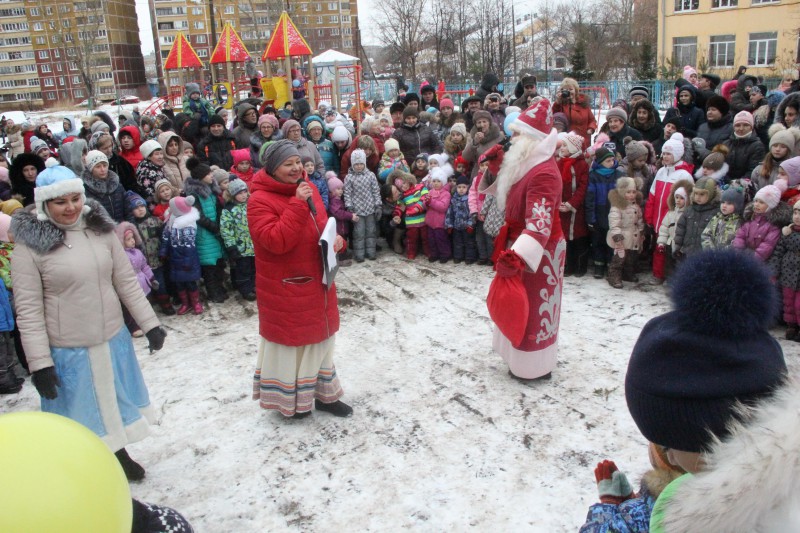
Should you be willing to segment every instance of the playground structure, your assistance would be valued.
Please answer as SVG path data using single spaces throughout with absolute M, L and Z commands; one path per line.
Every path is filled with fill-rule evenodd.
M 292 101 L 292 89 L 304 88 L 311 107 L 315 108 L 315 95 L 314 86 L 315 80 L 314 69 L 310 68 L 312 52 L 309 46 L 287 13 L 283 11 L 280 17 L 262 55 L 262 60 L 266 68 L 266 76 L 260 79 L 260 83 L 265 100 L 264 105 L 270 104 L 277 109 Z M 309 80 L 301 80 L 297 78 L 300 87 L 293 87 L 292 70 L 292 58 L 306 59 L 309 64 Z M 282 66 L 274 77 L 272 73 L 272 61 L 283 62 Z
M 234 104 L 234 97 L 239 95 L 234 93 L 236 63 L 244 63 L 251 59 L 249 52 L 236 31 L 229 22 L 227 22 L 209 60 L 212 65 L 225 64 L 226 68 L 226 78 L 217 82 L 214 86 L 213 90 L 219 105 L 227 109 L 232 109 Z

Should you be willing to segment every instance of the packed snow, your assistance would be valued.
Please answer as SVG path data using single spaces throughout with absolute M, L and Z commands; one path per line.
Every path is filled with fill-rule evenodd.
M 292 420 L 262 409 L 250 398 L 258 338 L 257 306 L 237 298 L 220 305 L 209 304 L 204 315 L 162 318 L 169 333 L 164 349 L 150 356 L 144 339 L 135 339 L 141 364 L 159 419 L 150 437 L 127 448 L 148 471 L 145 481 L 131 485 L 133 497 L 179 509 L 199 532 L 260 531 L 400 531 L 577 531 L 596 496 L 592 467 L 603 458 L 613 458 L 635 484 L 648 467 L 646 444 L 629 415 L 624 399 L 624 377 L 629 354 L 644 323 L 670 308 L 665 288 L 640 283 L 615 291 L 605 280 L 566 278 L 559 341 L 559 363 L 551 381 L 526 385 L 509 378 L 506 365 L 491 350 L 491 326 L 484 300 L 494 272 L 487 267 L 409 261 L 384 250 L 376 261 L 341 269 L 337 281 L 342 322 L 334 359 L 354 417 L 342 420 L 317 411 L 308 419 Z M 20 394 L 2 398 L 4 412 L 39 409 L 35 389 L 28 382 Z M 800 344 L 781 340 L 791 372 L 798 375 Z

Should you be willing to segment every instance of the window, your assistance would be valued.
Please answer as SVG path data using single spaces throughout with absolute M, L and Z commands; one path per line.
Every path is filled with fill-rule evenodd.
M 350 15 L 342 15 L 341 18 L 342 23 L 350 23 Z
M 62 86 L 62 88 L 65 84 L 65 80 L 63 76 L 61 77 L 59 77 L 59 86 Z
M 198 57 L 204 58 L 202 57 L 208 57 L 208 49 L 202 49 L 198 50 Z
M 674 11 L 679 12 L 696 11 L 698 8 L 699 0 L 675 0 L 675 7 Z
M 328 10 L 335 11 L 339 10 L 338 9 L 338 3 L 336 2 L 331 2 L 333 3 L 328 3 Z
M 160 44 L 164 44 L 164 45 L 168 44 L 172 44 L 175 40 L 175 36 L 169 35 L 164 35 L 159 38 Z
M 715 67 L 727 67 L 734 66 L 735 52 L 735 34 L 727 35 L 711 36 L 710 40 L 709 57 L 710 66 Z
M 62 72 L 62 64 L 60 63 L 56 63 L 56 68 L 58 72 Z
M 69 69 L 72 71 L 77 71 L 78 69 L 76 62 L 70 62 L 69 65 Z
M 82 98 L 84 95 L 83 90 L 79 89 L 75 89 L 73 93 L 75 98 Z
M 52 72 L 51 66 L 47 64 L 43 64 L 45 65 L 41 65 L 41 72 L 44 73 L 48 73 Z
M 693 36 L 694 37 L 679 37 L 673 38 L 673 60 L 674 64 L 687 65 L 692 65 L 696 63 L 697 49 L 697 38 Z
M 47 87 L 54 87 L 54 80 L 51 78 L 45 78 L 44 81 L 44 86 Z
M 766 4 L 777 3 L 780 1 L 778 0 L 752 0 L 752 5 L 757 5 Z
M 206 44 L 207 42 L 207 36 L 205 35 L 200 35 L 196 36 L 196 43 L 199 44 Z
M 331 29 L 331 34 L 332 36 L 336 36 L 339 35 L 339 30 L 338 28 L 335 28 Z
M 199 21 L 195 21 L 194 24 L 194 29 L 200 30 L 204 29 L 204 22 Z
M 57 49 L 56 49 L 53 51 L 55 59 L 56 58 L 60 58 L 60 51 Z
M 47 59 L 49 58 L 48 51 L 46 50 L 40 50 L 38 53 L 39 60 L 40 59 Z
M 49 6 L 45 8 L 45 12 L 48 16 L 53 14 L 52 7 Z
M 343 35 L 351 35 L 352 33 L 352 32 L 351 28 L 344 28 L 342 31 Z
M 324 30 L 322 29 L 318 29 L 317 32 L 317 36 L 321 36 L 320 37 L 324 35 Z
M 738 0 L 712 0 L 712 8 L 716 9 L 717 8 L 729 8 L 738 6 Z
M 764 32 L 760 33 L 753 33 L 749 34 L 748 58 L 748 66 L 769 66 L 774 64 L 776 55 L 777 43 L 777 32 Z
M 563 69 L 566 68 L 566 64 L 567 64 L 566 58 L 561 57 L 557 57 L 556 59 L 555 57 L 555 68 L 559 69 Z
M 235 8 L 235 7 L 231 5 L 227 5 L 225 8 L 224 12 L 227 16 L 228 15 L 234 14 Z
M 57 96 L 55 91 L 50 91 L 46 93 L 46 95 L 47 99 L 51 100 L 55 100 Z
M 191 14 L 194 15 L 202 15 L 203 13 L 203 11 L 201 7 L 193 7 L 191 10 Z
M 322 4 L 320 3 L 316 3 L 315 6 L 315 11 L 322 11 Z
M 72 81 L 73 84 L 79 84 L 81 83 L 81 79 L 80 76 L 73 76 Z
M 33 86 L 38 86 L 41 84 L 40 83 L 38 78 L 31 78 L 27 80 L 28 85 Z
M 36 44 L 41 45 L 47 44 L 46 43 L 46 38 L 41 36 L 37 37 L 35 39 Z
M 36 31 L 42 31 L 43 29 L 43 25 L 41 24 L 43 23 L 37 22 L 33 24 L 33 30 Z
M 40 16 L 40 12 L 39 8 L 30 8 L 29 12 L 30 16 L 36 17 Z
M 330 16 L 330 23 L 338 23 L 338 16 Z
M 319 25 L 323 24 L 323 17 L 319 16 L 318 18 L 317 16 L 317 25 Z

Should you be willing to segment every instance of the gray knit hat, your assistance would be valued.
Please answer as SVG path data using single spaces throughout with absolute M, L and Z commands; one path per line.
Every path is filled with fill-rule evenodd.
M 627 161 L 633 161 L 642 157 L 646 157 L 649 155 L 649 151 L 644 142 L 631 140 L 633 139 L 629 137 L 625 137 L 624 142 L 626 153 Z
M 450 128 L 450 133 L 455 132 L 460 133 L 465 139 L 467 135 L 466 126 L 463 122 L 457 122 Z
M 744 205 L 744 193 L 743 188 L 733 185 L 722 192 L 721 199 L 721 203 L 729 203 L 735 205 L 735 212 L 740 215 L 743 213 Z
M 229 181 L 228 192 L 231 197 L 234 197 L 238 194 L 244 191 L 248 191 L 247 183 L 243 180 L 238 178 Z
M 43 140 L 35 136 L 31 136 L 30 141 L 31 153 L 36 154 L 43 149 L 48 148 L 47 143 Z
M 707 168 L 716 172 L 720 170 L 725 162 L 726 157 L 724 153 L 718 152 L 712 152 L 703 160 L 702 167 Z
M 613 118 L 619 118 L 622 122 L 627 123 L 628 118 L 627 114 L 625 110 L 619 107 L 613 107 L 607 112 L 606 119 L 607 121 Z
M 299 157 L 300 155 L 295 144 L 289 140 L 283 139 L 269 145 L 263 153 L 261 157 L 261 161 L 267 173 L 272 175 L 279 166 L 290 157 L 295 156 Z

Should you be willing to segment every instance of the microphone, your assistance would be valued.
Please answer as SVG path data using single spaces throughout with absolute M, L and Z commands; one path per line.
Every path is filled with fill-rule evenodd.
M 313 215 L 316 216 L 317 212 L 313 201 L 313 195 L 306 199 L 310 210 Z M 303 178 L 301 178 L 297 180 L 296 184 L 299 185 L 305 181 Z

